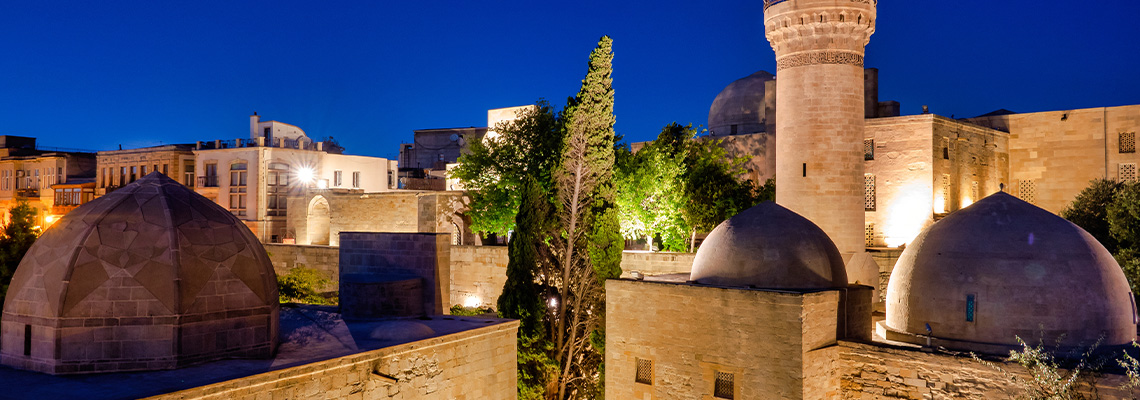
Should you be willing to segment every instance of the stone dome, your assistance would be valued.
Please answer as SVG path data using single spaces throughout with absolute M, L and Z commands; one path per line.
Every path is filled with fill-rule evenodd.
M 16 269 L 3 309 L 0 363 L 53 374 L 162 369 L 220 358 L 271 356 L 278 338 L 278 298 L 275 273 L 264 249 L 249 229 L 229 212 L 208 199 L 161 174 L 154 173 L 69 212 L 38 239 Z
M 746 134 L 766 131 L 765 119 L 775 117 L 766 115 L 765 106 L 765 82 L 776 79 L 773 75 L 764 71 L 759 71 L 747 77 L 734 81 L 721 91 L 714 100 L 710 108 L 708 122 L 710 131 L 719 136 L 731 134 L 733 125 L 737 126 L 736 133 Z
M 1131 342 L 1136 336 L 1135 308 L 1129 285 L 1120 267 L 1107 250 L 1086 231 L 1060 217 L 1005 193 L 999 192 L 951 214 L 922 232 L 903 252 L 894 269 L 888 285 L 886 312 L 886 329 L 912 335 L 926 335 L 928 323 L 932 335 L 948 348 L 977 349 L 976 344 L 1017 346 L 1015 335 L 1034 345 L 1040 336 L 1049 345 L 1063 335 L 1061 346 L 1089 346 L 1103 336 L 1103 345 L 1119 345 Z M 925 344 L 925 338 L 910 337 Z
M 847 287 L 848 283 L 844 263 L 836 246 L 821 228 L 795 212 L 769 201 L 748 209 L 721 223 L 707 237 L 695 255 L 690 280 L 703 284 L 771 289 L 810 290 Z

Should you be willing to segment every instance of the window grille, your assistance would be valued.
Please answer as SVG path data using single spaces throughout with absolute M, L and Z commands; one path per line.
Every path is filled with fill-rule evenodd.
M 1134 153 L 1136 148 L 1135 143 L 1135 132 L 1123 132 L 1119 134 L 1119 153 Z
M 976 296 L 973 294 L 968 294 L 966 297 L 966 322 L 974 322 L 975 318 L 976 302 Z
M 1137 164 L 1133 163 L 1122 163 L 1118 165 L 1118 170 L 1119 180 L 1126 182 L 1136 182 L 1138 178 L 1137 175 Z
M 979 183 L 976 181 L 972 181 L 971 184 L 971 196 L 972 201 L 976 202 L 976 201 L 980 200 L 980 194 Z
M 1023 200 L 1034 205 L 1035 201 L 1036 191 L 1035 180 L 1020 180 L 1019 183 L 1019 197 Z
M 652 385 L 653 367 L 653 362 L 652 360 L 637 358 L 636 361 L 636 375 L 635 379 L 636 383 L 648 384 Z
M 715 373 L 714 394 L 714 398 L 733 399 L 734 397 L 734 373 L 718 372 Z
M 943 193 L 946 198 L 950 198 L 951 192 L 950 194 L 951 185 L 950 174 L 942 174 L 941 182 L 943 190 Z
M 864 154 L 865 160 L 874 160 L 874 139 L 864 139 Z
M 876 195 L 875 176 L 872 174 L 867 174 L 865 177 L 865 211 L 876 211 Z
M 874 247 L 874 234 L 875 232 L 874 227 L 874 223 L 867 223 L 865 227 L 865 247 Z

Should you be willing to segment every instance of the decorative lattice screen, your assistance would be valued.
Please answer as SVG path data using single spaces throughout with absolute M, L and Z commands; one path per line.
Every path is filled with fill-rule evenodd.
M 1134 182 L 1138 180 L 1137 171 L 1137 164 L 1133 163 L 1124 163 L 1119 164 L 1118 168 L 1119 180 L 1127 182 Z
M 717 371 L 715 375 L 714 392 L 714 398 L 733 399 L 734 397 L 734 373 L 721 372 Z
M 864 150 L 865 160 L 874 160 L 874 139 L 864 139 Z
M 867 174 L 865 177 L 865 211 L 876 211 L 876 191 L 875 176 L 871 174 Z
M 1134 153 L 1136 146 L 1135 136 L 1135 132 L 1122 132 L 1119 136 L 1119 153 Z
M 653 362 L 652 360 L 637 358 L 636 361 L 636 376 L 635 380 L 637 383 L 648 384 L 652 384 L 653 368 Z
M 1019 198 L 1034 205 L 1036 194 L 1036 186 L 1034 180 L 1019 180 Z
M 872 247 L 876 244 L 874 238 L 875 234 L 874 223 L 867 223 L 865 227 L 865 247 Z

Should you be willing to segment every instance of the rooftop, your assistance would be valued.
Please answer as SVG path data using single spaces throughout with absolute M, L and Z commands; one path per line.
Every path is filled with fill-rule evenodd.
M 333 306 L 307 306 L 283 307 L 280 316 L 280 346 L 275 358 L 264 360 L 225 360 L 162 371 L 57 376 L 0 367 L 0 382 L 19 382 L 19 391 L 0 391 L 0 399 L 21 398 L 51 399 L 62 398 L 73 398 L 76 393 L 82 393 L 85 400 L 141 398 L 172 392 L 311 363 L 418 341 L 505 323 L 510 320 L 491 318 L 439 316 L 423 319 L 396 319 L 372 321 L 344 321 Z

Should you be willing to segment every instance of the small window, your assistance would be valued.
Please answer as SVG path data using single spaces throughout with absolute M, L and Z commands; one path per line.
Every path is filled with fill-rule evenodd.
M 734 398 L 734 374 L 732 373 L 716 371 L 715 375 L 714 390 L 713 394 L 715 398 L 732 399 Z
M 870 160 L 874 160 L 874 139 L 864 139 L 864 156 L 865 160 L 869 161 Z
M 802 171 L 803 177 L 806 177 L 807 170 L 807 166 L 806 163 L 803 163 L 802 166 Z
M 730 125 L 730 135 L 736 135 L 738 132 L 738 125 L 734 124 L 732 125 Z
M 342 184 L 342 171 L 336 170 L 338 171 L 334 171 L 333 187 L 334 186 L 339 188 Z
M 1134 153 L 1136 148 L 1135 143 L 1135 132 L 1123 132 L 1119 134 L 1119 153 Z
M 361 186 L 361 173 L 358 171 L 354 171 L 352 174 L 352 187 L 355 188 L 360 188 Z
M 874 223 L 867 223 L 865 226 L 865 247 L 873 247 L 875 243 L 874 236 L 875 234 Z
M 31 356 L 32 334 L 32 330 L 30 324 L 25 324 L 24 337 L 24 356 Z
M 966 299 L 966 322 L 975 322 L 976 296 L 973 294 L 967 294 Z
M 1035 204 L 1036 189 L 1035 180 L 1020 180 L 1019 183 L 1019 198 L 1031 204 Z
M 943 158 L 948 160 L 949 158 L 950 160 L 949 151 L 949 138 L 943 138 Z
M 636 373 L 635 382 L 643 384 L 651 385 L 653 377 L 653 361 L 648 359 L 636 358 Z

